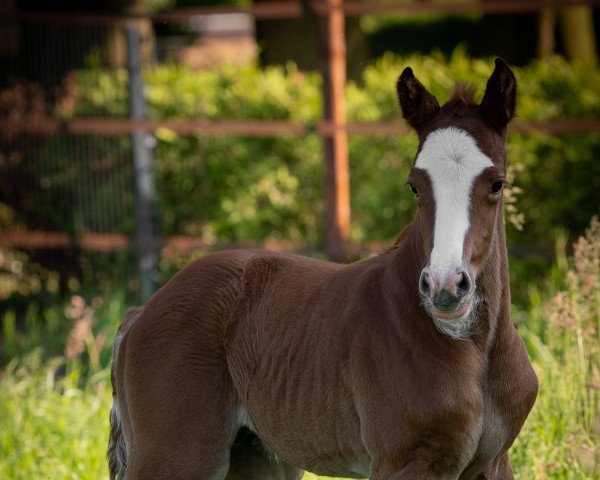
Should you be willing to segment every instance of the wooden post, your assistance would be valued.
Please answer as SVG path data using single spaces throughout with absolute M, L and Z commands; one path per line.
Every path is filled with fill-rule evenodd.
M 151 139 L 147 131 L 134 131 L 132 135 L 132 149 L 134 172 L 134 205 L 135 227 L 135 246 L 138 262 L 138 271 L 140 279 L 140 294 L 142 303 L 148 300 L 157 287 L 154 278 L 156 272 L 158 243 L 155 234 L 153 213 L 154 203 L 154 187 L 152 155 L 149 144 Z M 126 26 L 127 64 L 129 80 L 129 114 L 131 119 L 142 120 L 145 115 L 145 105 L 144 88 L 142 76 L 142 38 L 136 25 L 130 24 Z
M 571 60 L 582 60 L 595 63 L 598 59 L 598 54 L 596 46 L 596 40 L 593 16 L 593 8 L 589 5 L 580 4 L 572 7 L 565 7 L 560 10 L 560 24 L 564 51 Z M 574 0 L 570 0 L 574 3 Z
M 346 57 L 344 23 L 343 0 L 325 0 L 328 7 L 326 16 L 319 21 L 319 46 L 323 83 L 324 119 L 331 127 L 331 132 L 324 137 L 325 183 L 324 187 L 325 197 L 325 251 L 329 258 L 336 261 L 343 261 L 347 259 L 347 241 L 350 228 L 350 198 L 347 133 L 346 128 L 346 114 L 344 97 L 346 74 Z
M 555 51 L 555 38 L 556 16 L 556 10 L 552 7 L 545 7 L 538 12 L 538 43 L 537 48 L 538 58 L 545 59 L 551 56 Z

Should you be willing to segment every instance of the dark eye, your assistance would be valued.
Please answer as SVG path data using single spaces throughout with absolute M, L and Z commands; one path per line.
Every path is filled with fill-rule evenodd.
M 504 182 L 501 180 L 497 180 L 492 183 L 492 184 L 490 188 L 490 193 L 494 195 L 498 195 L 501 191 L 503 187 Z
M 419 197 L 419 193 L 417 189 L 411 184 L 409 184 L 409 186 L 413 194 L 417 197 Z

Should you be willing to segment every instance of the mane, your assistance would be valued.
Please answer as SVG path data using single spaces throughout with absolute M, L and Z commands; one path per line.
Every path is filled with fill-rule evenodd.
M 397 236 L 394 244 L 380 254 L 384 255 L 398 248 L 407 237 L 410 230 L 414 223 L 414 218 L 411 222 L 404 226 Z

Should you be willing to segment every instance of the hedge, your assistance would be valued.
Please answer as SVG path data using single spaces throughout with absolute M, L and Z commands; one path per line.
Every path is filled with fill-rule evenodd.
M 193 234 L 220 241 L 284 238 L 316 243 L 322 238 L 322 149 L 320 140 L 314 133 L 301 138 L 290 136 L 268 138 L 180 136 L 169 130 L 157 131 L 156 166 L 160 230 L 165 234 Z M 321 113 L 320 77 L 315 73 L 304 73 L 291 64 L 284 67 L 224 67 L 218 70 L 194 71 L 178 65 L 161 65 L 145 73 L 149 117 L 199 118 L 288 119 L 309 123 L 317 121 Z M 517 210 L 524 215 L 524 231 L 509 228 L 510 241 L 519 245 L 552 246 L 556 229 L 564 229 L 574 236 L 581 233 L 592 215 L 598 213 L 600 182 L 600 133 L 572 135 L 510 134 L 509 160 L 516 174 Z M 403 186 L 417 146 L 415 134 L 392 137 L 351 136 L 350 145 L 353 241 L 390 240 L 413 215 L 414 204 L 411 193 Z M 447 98 L 456 80 L 477 83 L 480 95 L 493 66 L 493 59 L 472 59 L 458 48 L 448 59 L 440 55 L 399 57 L 387 55 L 366 68 L 360 83 L 349 83 L 346 94 L 349 121 L 402 120 L 395 96 L 395 80 L 405 65 L 412 65 L 417 76 L 441 101 Z M 555 57 L 515 69 L 519 84 L 518 114 L 521 119 L 586 118 L 600 117 L 600 69 Z M 91 68 L 76 72 L 76 106 L 60 115 L 127 115 L 126 72 Z M 73 157 L 70 164 L 86 169 L 65 140 L 66 157 Z M 53 218 L 64 219 L 65 206 L 46 202 L 46 209 L 57 209 Z M 126 220 L 114 228 L 129 232 L 133 226 Z

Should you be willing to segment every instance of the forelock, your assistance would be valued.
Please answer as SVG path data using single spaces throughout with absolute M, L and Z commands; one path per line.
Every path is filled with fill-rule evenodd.
M 452 95 L 447 103 L 448 105 L 452 105 L 457 107 L 464 106 L 476 105 L 477 86 L 472 83 L 456 83 Z

